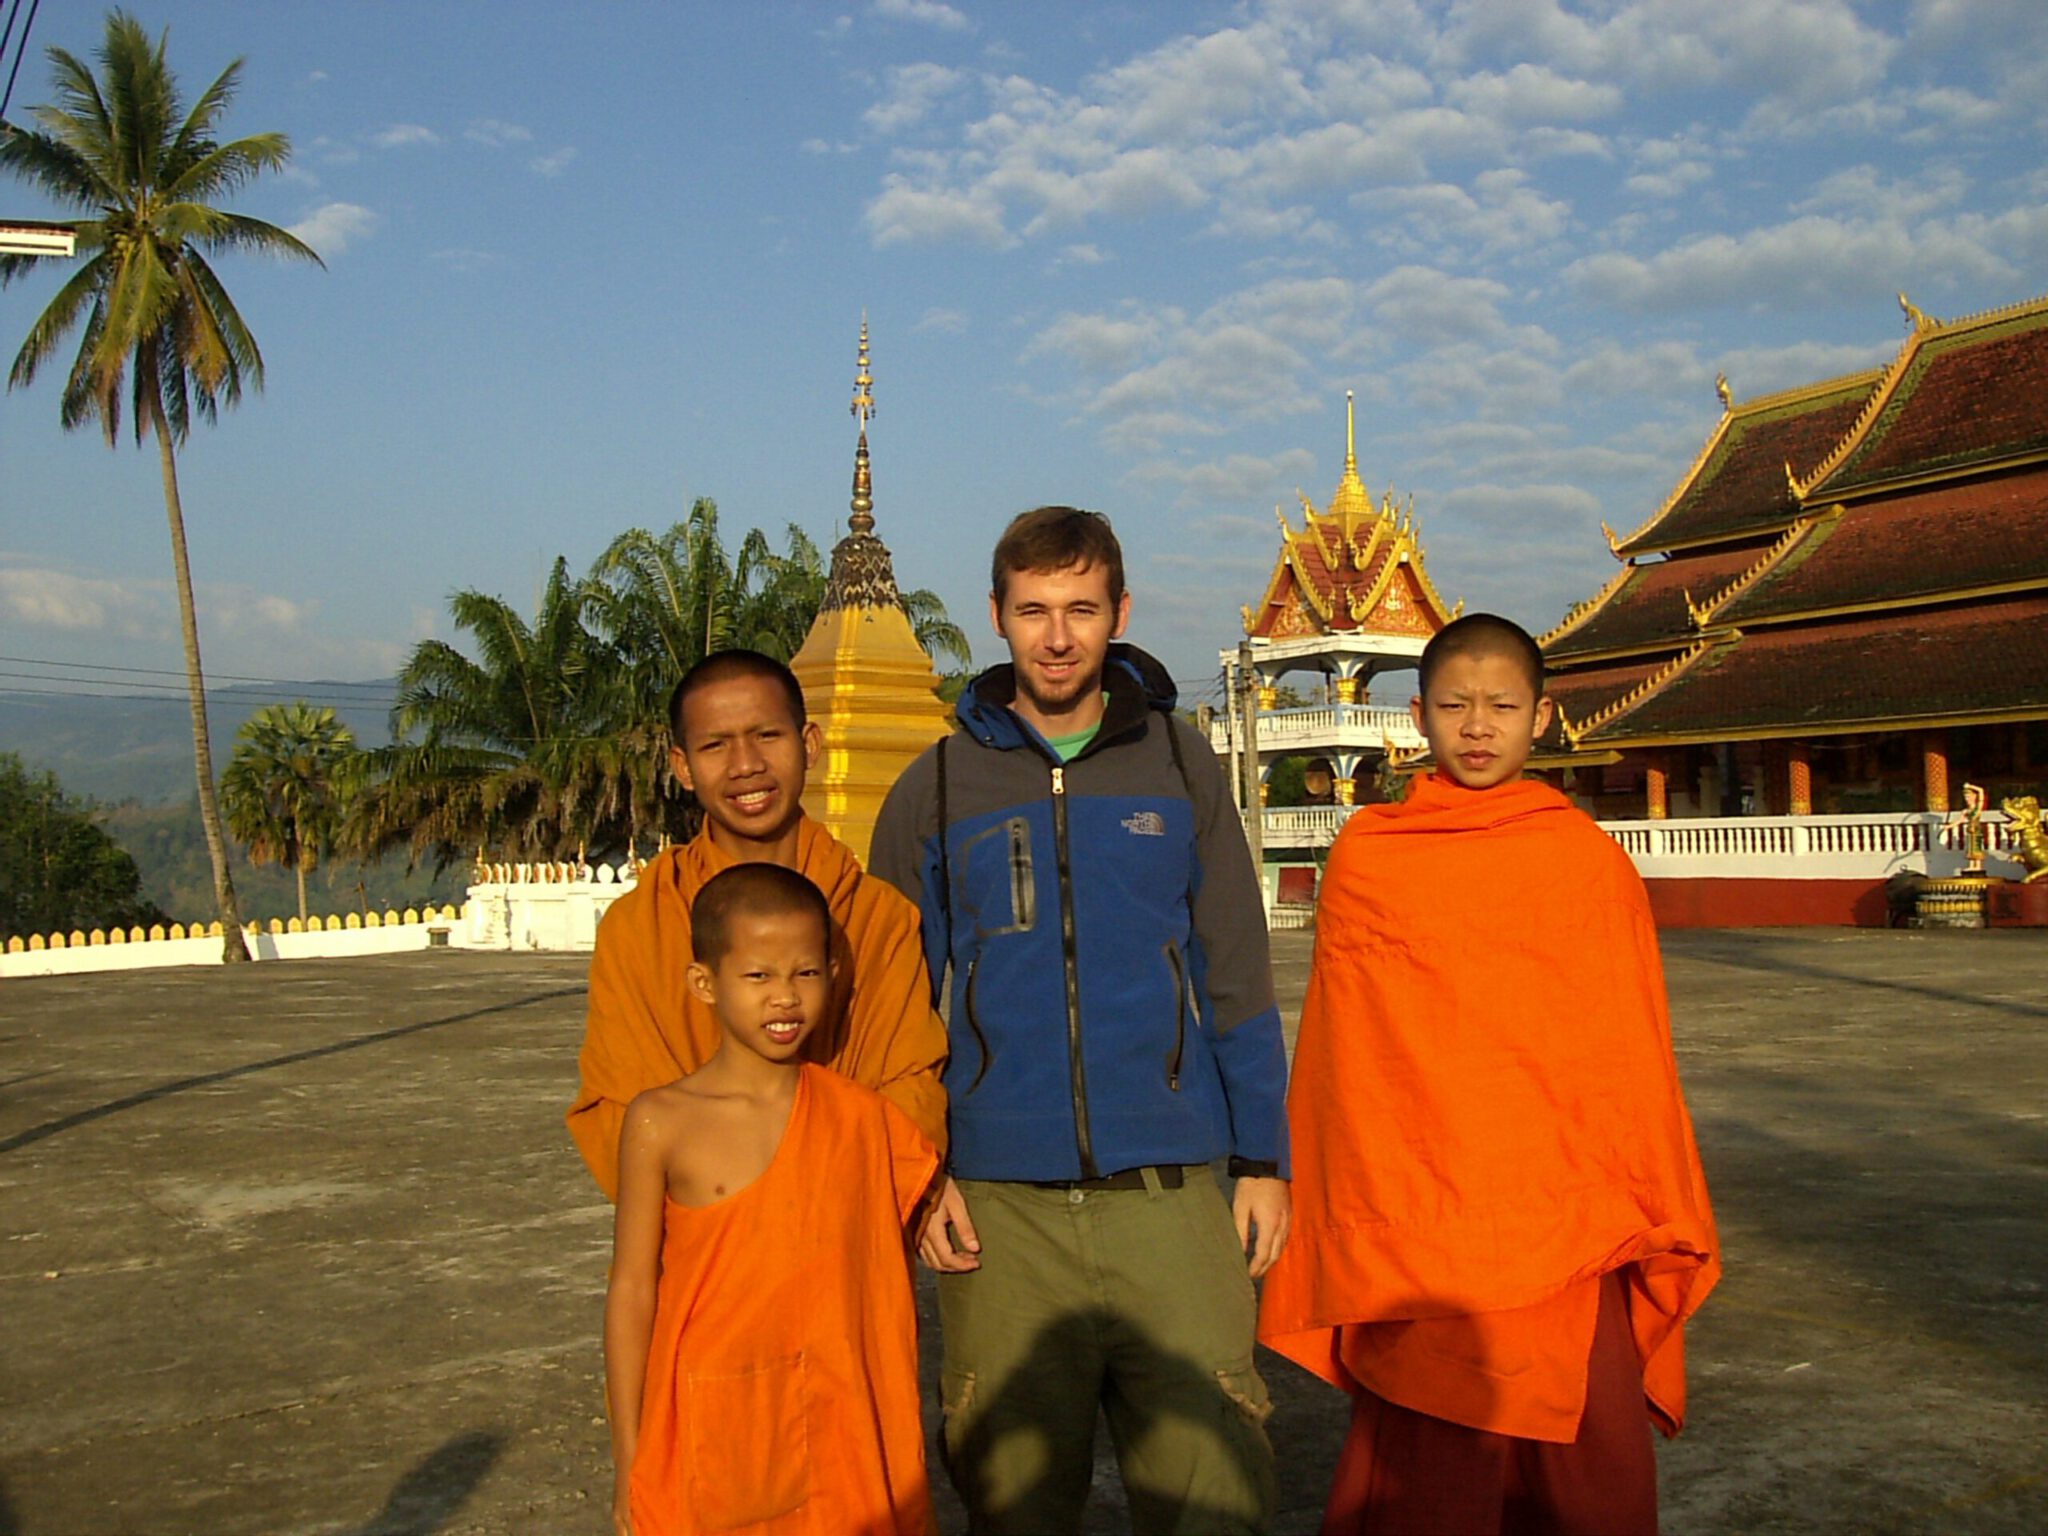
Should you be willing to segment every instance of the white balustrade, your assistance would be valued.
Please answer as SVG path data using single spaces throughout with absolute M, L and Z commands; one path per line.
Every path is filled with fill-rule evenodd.
M 1321 748 L 1385 749 L 1389 744 L 1410 751 L 1423 743 L 1407 710 L 1366 705 L 1333 705 L 1329 706 L 1260 712 L 1256 721 L 1257 743 L 1262 756 L 1277 753 L 1294 753 Z M 1220 718 L 1210 724 L 1211 745 L 1220 755 L 1229 752 L 1231 732 L 1229 722 Z

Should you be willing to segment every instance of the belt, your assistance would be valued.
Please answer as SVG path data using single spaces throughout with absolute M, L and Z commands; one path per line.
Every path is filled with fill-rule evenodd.
M 1141 1167 L 1124 1170 L 1109 1175 L 1077 1180 L 1022 1181 L 1036 1188 L 1066 1191 L 1097 1191 L 1142 1189 L 1147 1187 L 1146 1173 L 1154 1174 L 1160 1187 L 1167 1189 L 1180 1189 L 1184 1183 L 1184 1169 L 1182 1165 L 1159 1165 L 1148 1168 Z

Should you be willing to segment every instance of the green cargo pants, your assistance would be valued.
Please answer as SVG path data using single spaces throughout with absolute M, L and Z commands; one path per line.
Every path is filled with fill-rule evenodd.
M 1256 1303 L 1230 1210 L 1209 1167 L 1184 1169 L 1182 1188 L 1169 1189 L 1148 1172 L 1144 1188 L 1102 1191 L 961 1180 L 981 1245 L 979 1270 L 938 1278 L 943 1345 L 941 1453 L 977 1534 L 1077 1532 L 1091 1479 L 1098 1405 L 1107 1417 L 1136 1532 L 1152 1536 L 1260 1532 L 1270 1520 L 1274 1494 L 1273 1457 L 1263 1426 L 1271 1406 L 1252 1359 Z

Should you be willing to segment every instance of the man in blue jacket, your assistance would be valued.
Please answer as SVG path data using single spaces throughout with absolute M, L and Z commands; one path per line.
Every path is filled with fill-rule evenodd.
M 1174 716 L 1175 689 L 1156 660 L 1118 641 L 1130 617 L 1120 549 L 1106 518 L 1069 507 L 1043 507 L 1014 519 L 993 554 L 991 616 L 1012 660 L 977 677 L 958 703 L 959 729 L 911 764 L 884 803 L 870 867 L 919 903 L 934 987 L 950 966 L 949 1174 L 919 1250 L 940 1277 L 945 1460 L 977 1532 L 1077 1531 L 1091 1479 L 1096 1412 L 1106 1411 L 1137 1531 L 1258 1532 L 1271 1515 L 1273 1457 L 1262 1426 L 1270 1405 L 1253 1363 L 1254 1279 L 1277 1257 L 1289 1225 L 1283 1047 L 1257 880 L 1225 780 L 1206 739 Z M 1212 1168 L 1222 1161 L 1236 1184 L 1227 1200 Z

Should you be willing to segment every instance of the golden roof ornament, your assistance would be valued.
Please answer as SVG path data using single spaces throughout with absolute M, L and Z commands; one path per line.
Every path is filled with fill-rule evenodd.
M 1355 448 L 1355 402 L 1353 392 L 1347 390 L 1347 442 L 1343 473 L 1328 509 L 1328 516 L 1348 521 L 1372 513 L 1371 499 L 1359 476 Z
M 850 411 L 859 424 L 849 521 L 850 533 L 833 548 L 829 578 L 820 605 L 820 613 L 849 609 L 896 607 L 900 601 L 889 550 L 874 534 L 872 470 L 866 427 L 877 412 L 873 397 L 868 320 L 864 311 L 859 336 L 856 377 Z
M 856 417 L 859 427 L 849 525 L 855 535 L 871 533 L 874 524 L 870 459 L 866 433 L 867 422 L 875 414 L 869 356 L 869 334 L 867 316 L 863 311 L 858 346 L 857 370 L 850 413 Z
M 1716 384 L 1716 392 L 1724 411 L 1732 410 L 1732 391 L 1727 376 L 1723 373 L 1717 373 Z
M 1911 302 L 1904 292 L 1900 291 L 1897 295 L 1897 300 L 1911 328 L 1915 330 L 1928 328 L 1935 323 L 1928 315 Z

